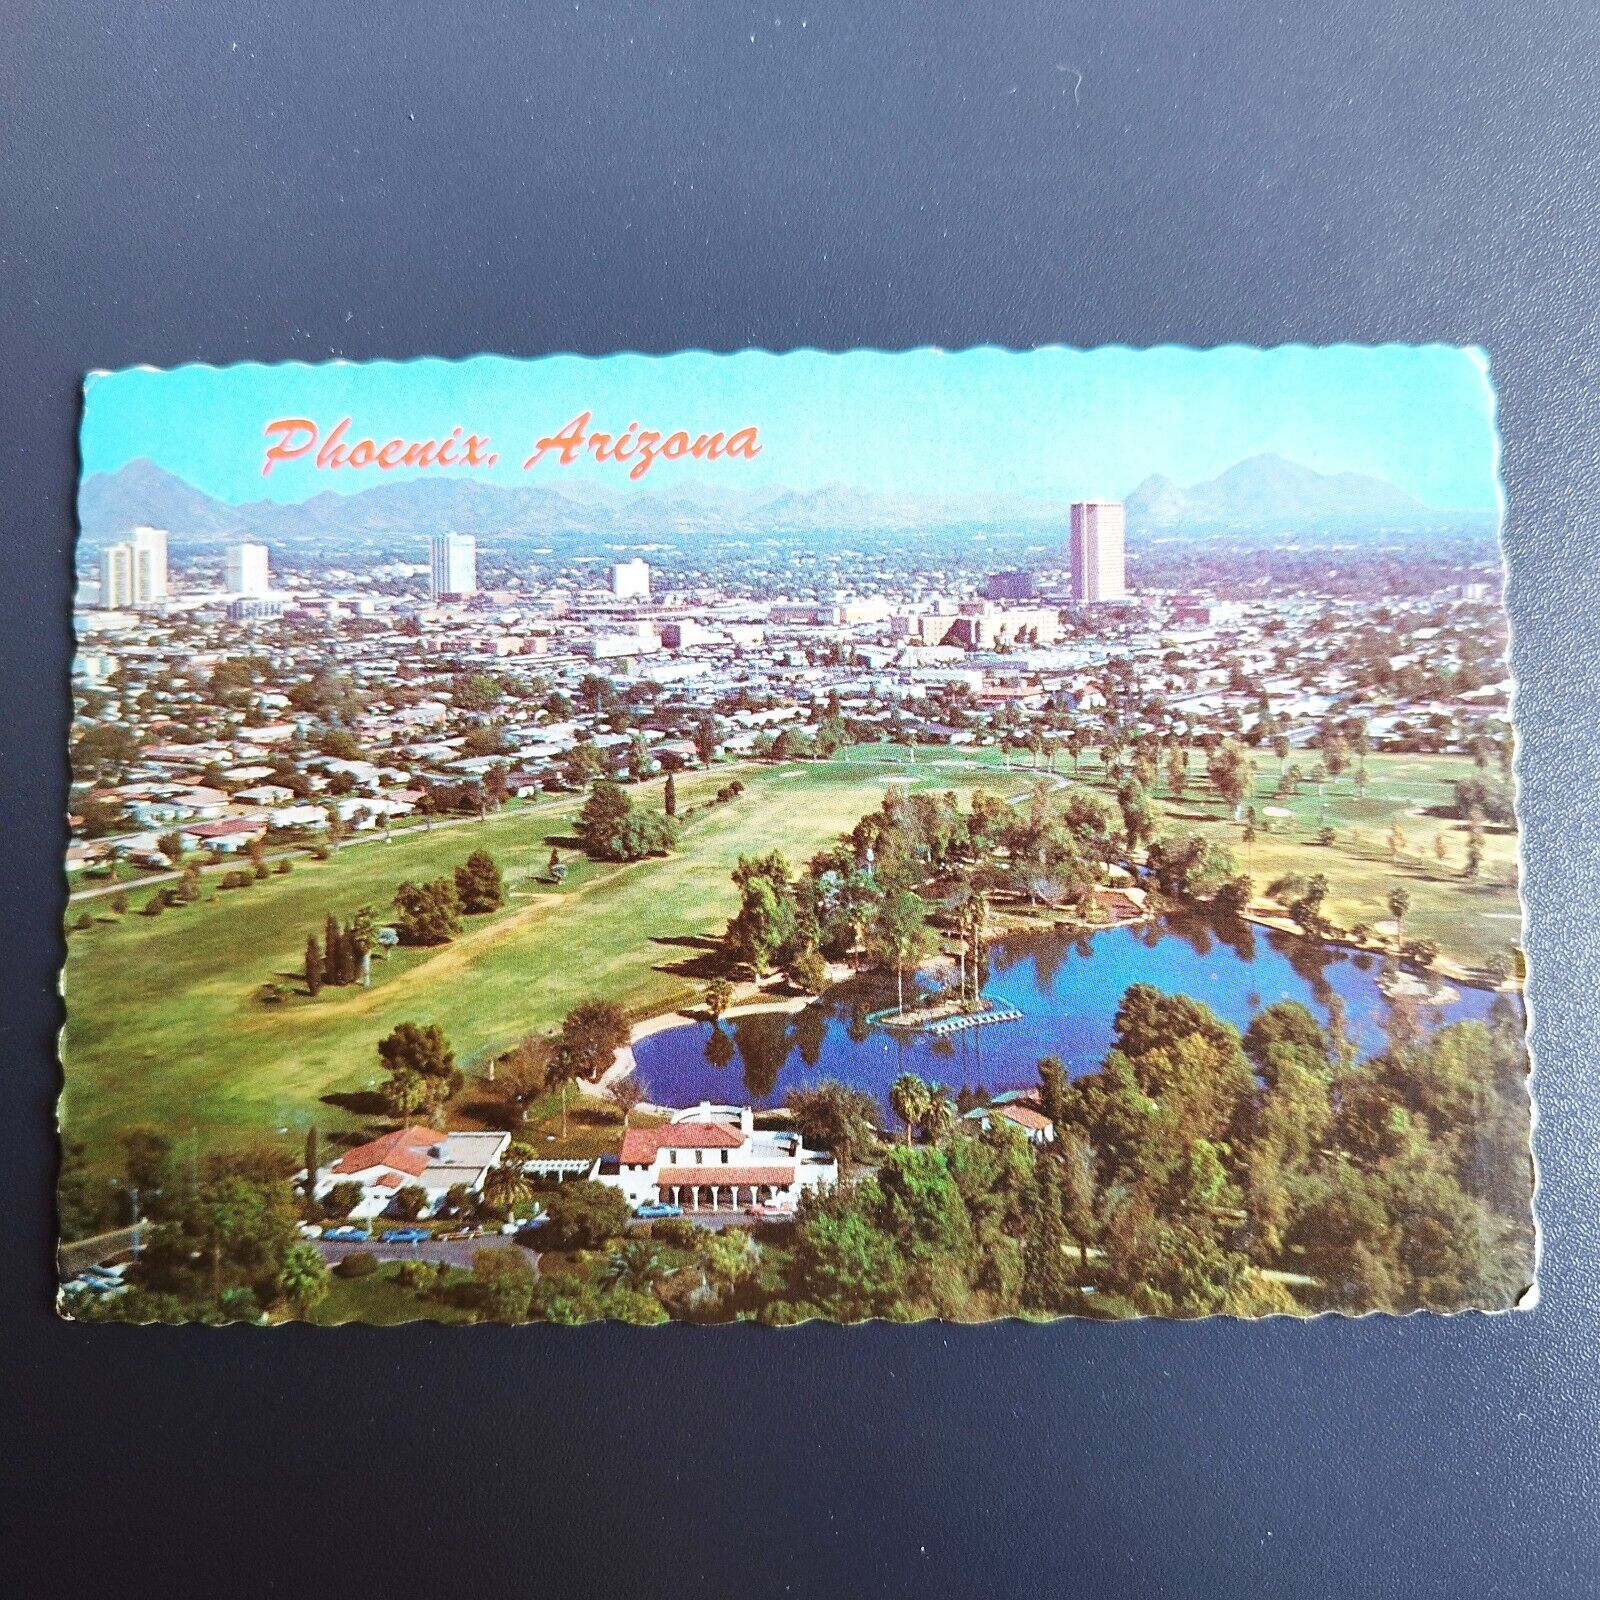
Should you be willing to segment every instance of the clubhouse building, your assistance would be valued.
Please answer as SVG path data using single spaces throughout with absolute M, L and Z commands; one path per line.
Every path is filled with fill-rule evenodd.
M 339 1183 L 357 1183 L 362 1195 L 350 1214 L 356 1219 L 370 1219 L 384 1214 L 403 1188 L 420 1187 L 427 1197 L 422 1215 L 432 1215 L 452 1188 L 459 1187 L 473 1194 L 481 1193 L 489 1170 L 501 1160 L 512 1139 L 508 1132 L 442 1132 L 422 1126 L 409 1126 L 347 1151 L 328 1166 L 319 1167 L 314 1194 L 319 1201 Z
M 669 1122 L 655 1128 L 626 1130 L 618 1154 L 599 1157 L 591 1171 L 590 1180 L 620 1189 L 633 1207 L 649 1203 L 675 1204 L 689 1212 L 736 1209 L 755 1204 L 791 1209 L 807 1189 L 834 1188 L 839 1180 L 838 1163 L 831 1153 L 807 1150 L 800 1133 L 790 1130 L 756 1130 L 751 1108 L 702 1104 L 673 1114 Z

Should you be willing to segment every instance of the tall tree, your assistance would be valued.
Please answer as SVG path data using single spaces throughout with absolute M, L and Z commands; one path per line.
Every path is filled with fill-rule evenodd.
M 1403 943 L 1405 918 L 1411 907 L 1412 899 L 1410 892 L 1404 885 L 1396 884 L 1388 892 L 1386 899 L 1387 908 L 1396 925 L 1396 945 Z
M 309 994 L 314 998 L 319 994 L 323 984 L 323 963 L 321 951 L 315 933 L 307 937 L 304 965 L 305 980 Z
M 889 1093 L 890 1108 L 904 1124 L 905 1142 L 908 1146 L 912 1143 L 915 1130 L 926 1114 L 931 1096 L 928 1084 L 917 1075 L 907 1072 L 899 1075 L 891 1085 Z
M 456 893 L 465 914 L 481 914 L 498 910 L 505 904 L 505 883 L 500 869 L 494 857 L 480 848 L 471 853 L 463 863 L 454 869 L 453 879 Z
M 904 1012 L 904 975 L 906 967 L 918 963 L 927 952 L 929 941 L 926 906 L 914 891 L 904 888 L 890 888 L 879 900 L 868 929 L 868 947 L 874 958 L 894 968 L 897 982 L 897 1007 Z

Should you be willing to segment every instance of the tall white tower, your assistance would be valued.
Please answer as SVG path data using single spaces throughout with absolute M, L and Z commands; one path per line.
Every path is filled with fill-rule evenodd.
M 476 564 L 476 542 L 474 536 L 456 533 L 447 533 L 430 538 L 430 593 L 435 600 L 448 596 L 469 596 L 477 593 Z
M 135 603 L 145 604 L 166 600 L 168 593 L 168 536 L 166 531 L 148 526 L 139 526 L 134 529 L 132 538 L 134 597 Z
M 269 553 L 266 545 L 253 542 L 242 542 L 228 547 L 225 556 L 225 587 L 230 593 L 243 597 L 261 597 L 270 594 L 269 565 Z
M 1125 544 L 1125 515 L 1123 502 L 1087 501 L 1072 503 L 1069 548 L 1072 599 L 1085 604 L 1126 599 Z
M 108 608 L 149 604 L 165 600 L 168 594 L 167 531 L 147 526 L 134 528 L 131 538 L 106 546 L 101 559 L 101 604 Z
M 132 545 L 123 541 L 106 546 L 101 555 L 101 606 L 107 609 L 119 609 L 133 605 Z

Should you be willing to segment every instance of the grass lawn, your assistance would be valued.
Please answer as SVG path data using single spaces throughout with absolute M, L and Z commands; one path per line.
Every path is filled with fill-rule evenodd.
M 135 912 L 119 920 L 94 901 L 95 927 L 69 936 L 62 1122 L 96 1160 L 112 1159 L 120 1131 L 145 1123 L 207 1145 L 277 1137 L 296 1151 L 310 1122 L 333 1134 L 365 1125 L 363 1115 L 323 1099 L 330 1094 L 358 1096 L 379 1081 L 376 1042 L 400 1021 L 438 1022 L 468 1065 L 530 1031 L 552 1028 L 579 1000 L 611 997 L 639 1017 L 684 1003 L 703 987 L 707 937 L 718 935 L 737 904 L 729 875 L 739 856 L 781 848 L 797 865 L 880 803 L 887 780 L 968 796 L 980 784 L 1008 793 L 1026 787 L 1030 774 L 1000 770 L 996 752 L 922 754 L 915 764 L 858 748 L 848 761 L 755 768 L 722 767 L 678 779 L 681 847 L 672 857 L 623 866 L 590 863 L 566 844 L 578 796 L 506 814 L 485 822 L 359 845 L 240 890 L 223 891 L 208 877 L 199 902 L 149 919 Z M 314 1001 L 299 988 L 305 943 L 330 911 L 344 918 L 366 903 L 385 916 L 398 883 L 445 873 L 481 844 L 504 869 L 512 896 L 504 911 L 469 919 L 463 935 L 438 950 L 403 950 L 375 963 L 373 988 L 327 989 Z M 539 882 L 554 840 L 571 870 L 560 890 Z M 746 791 L 730 803 L 688 813 L 736 775 Z M 253 998 L 269 979 L 294 987 L 293 998 L 273 1006 Z M 660 804 L 660 780 L 632 791 L 639 803 Z
M 398 1274 L 401 1263 L 386 1263 L 364 1278 L 346 1278 L 333 1274 L 327 1294 L 312 1310 L 308 1319 L 313 1325 L 332 1326 L 353 1322 L 388 1327 L 416 1320 L 462 1325 L 473 1320 L 469 1311 L 432 1299 L 401 1284 Z M 464 1281 L 472 1276 L 468 1271 L 450 1271 L 447 1281 Z
M 1260 892 L 1285 873 L 1326 873 L 1330 883 L 1327 913 L 1343 927 L 1389 919 L 1385 898 L 1395 883 L 1405 884 L 1413 897 L 1405 934 L 1435 939 L 1442 951 L 1472 964 L 1521 943 L 1517 839 L 1512 829 L 1486 829 L 1484 864 L 1476 882 L 1464 878 L 1468 825 L 1450 818 L 1420 814 L 1453 801 L 1453 782 L 1476 774 L 1472 761 L 1462 756 L 1370 755 L 1365 795 L 1358 794 L 1350 772 L 1322 787 L 1304 783 L 1297 795 L 1281 800 L 1274 795 L 1279 763 L 1269 752 L 1257 752 L 1256 809 L 1259 821 L 1255 845 L 1246 847 L 1227 807 L 1214 799 L 1206 782 L 1204 751 L 1194 752 L 1190 786 L 1182 800 L 1171 799 L 1162 780 L 1157 799 L 1167 830 L 1193 829 L 1227 843 Z M 1406 838 L 1398 857 L 1391 859 L 1387 835 L 1397 820 Z M 1087 758 L 1081 771 L 1085 782 L 1098 783 L 1102 774 Z M 1316 843 L 1324 825 L 1335 830 L 1331 847 Z M 1266 806 L 1292 811 L 1292 818 L 1265 818 Z M 1443 835 L 1446 854 L 1441 861 L 1434 846 Z M 1302 754 L 1295 758 L 1308 767 L 1312 758 Z

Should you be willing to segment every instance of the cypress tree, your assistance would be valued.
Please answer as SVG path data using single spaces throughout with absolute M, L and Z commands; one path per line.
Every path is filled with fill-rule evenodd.
M 311 1201 L 315 1195 L 319 1162 L 318 1132 L 313 1124 L 308 1130 L 306 1141 L 305 1154 L 306 1177 L 304 1193 L 307 1201 Z
M 677 800 L 675 783 L 673 775 L 669 772 L 666 777 L 664 789 L 664 811 L 667 816 L 675 818 L 677 814 Z
M 1063 1198 L 1060 1166 L 1053 1160 L 1041 1159 L 1036 1162 L 1033 1207 L 1027 1223 L 1024 1251 L 1023 1305 L 1036 1311 L 1057 1312 L 1067 1308 L 1077 1299 L 1067 1252 L 1071 1242 L 1063 1219 Z
M 345 981 L 341 974 L 340 942 L 341 938 L 339 925 L 336 919 L 330 912 L 325 919 L 324 942 L 324 981 L 332 986 L 339 986 Z
M 305 955 L 305 979 L 310 996 L 316 997 L 320 992 L 324 979 L 323 960 L 315 933 L 308 936 Z

